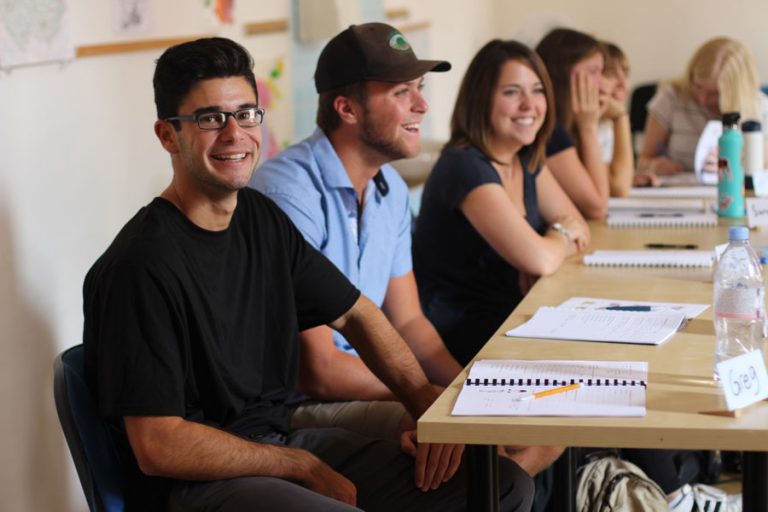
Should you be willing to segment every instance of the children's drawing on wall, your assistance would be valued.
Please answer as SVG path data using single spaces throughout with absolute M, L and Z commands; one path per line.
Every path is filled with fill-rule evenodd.
M 260 64 L 256 63 L 257 86 L 259 95 L 259 105 L 267 110 L 262 127 L 262 147 L 261 160 L 263 161 L 274 156 L 289 144 L 285 134 L 281 132 L 278 121 L 281 117 L 280 107 L 283 97 L 280 87 L 280 79 L 283 74 L 284 66 L 284 60 L 280 57 L 267 72 L 259 72 Z
M 116 34 L 135 33 L 139 33 L 150 32 L 153 28 L 153 0 L 113 0 L 113 25 Z
M 26 0 L 22 1 L 0 1 L 0 70 L 19 66 L 74 59 L 74 47 L 70 38 L 70 9 L 69 0 Z
M 214 12 L 218 21 L 222 23 L 233 24 L 233 14 L 234 0 L 205 0 L 205 6 L 210 7 L 212 3 L 214 6 Z

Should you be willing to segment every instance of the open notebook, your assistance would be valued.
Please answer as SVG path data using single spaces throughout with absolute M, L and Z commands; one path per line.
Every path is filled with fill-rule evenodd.
M 501 416 L 505 415 L 518 416 L 645 416 L 646 391 L 648 370 L 648 362 L 592 361 L 533 361 L 511 360 L 479 360 L 474 363 L 455 403 L 452 414 L 456 416 Z M 567 385 L 580 382 L 580 388 L 539 398 L 520 400 L 522 396 Z
M 681 211 L 673 212 L 645 212 L 615 211 L 610 213 L 607 219 L 607 225 L 610 227 L 714 227 L 718 225 L 718 218 L 716 214 L 711 212 L 685 212 Z
M 584 265 L 589 266 L 601 266 L 624 267 L 632 266 L 639 267 L 711 267 L 715 252 L 704 250 L 679 250 L 649 249 L 647 250 L 597 250 L 590 254 L 584 256 Z

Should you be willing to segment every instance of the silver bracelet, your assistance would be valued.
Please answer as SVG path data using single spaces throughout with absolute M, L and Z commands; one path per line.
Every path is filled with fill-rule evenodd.
M 572 234 L 570 230 L 559 222 L 556 222 L 551 225 L 551 229 L 563 235 L 569 243 L 572 241 Z

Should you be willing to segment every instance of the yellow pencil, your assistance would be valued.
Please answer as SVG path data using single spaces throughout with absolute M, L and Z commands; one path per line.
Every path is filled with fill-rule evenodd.
M 576 383 L 568 385 L 538 392 L 532 394 L 517 398 L 518 401 L 522 401 L 529 400 L 536 398 L 540 398 L 573 390 L 581 387 L 581 383 Z

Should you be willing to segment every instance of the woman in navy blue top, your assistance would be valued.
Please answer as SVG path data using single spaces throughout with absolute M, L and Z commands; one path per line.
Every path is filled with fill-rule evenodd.
M 451 121 L 451 137 L 425 185 L 420 213 L 414 237 L 414 268 L 424 311 L 440 333 L 447 347 L 462 364 L 466 364 L 490 337 L 519 302 L 536 277 L 554 272 L 567 257 L 583 249 L 589 243 L 589 231 L 581 215 L 544 164 L 545 145 L 553 126 L 552 88 L 544 65 L 533 51 L 518 42 L 494 40 L 482 48 L 472 61 L 463 79 Z

